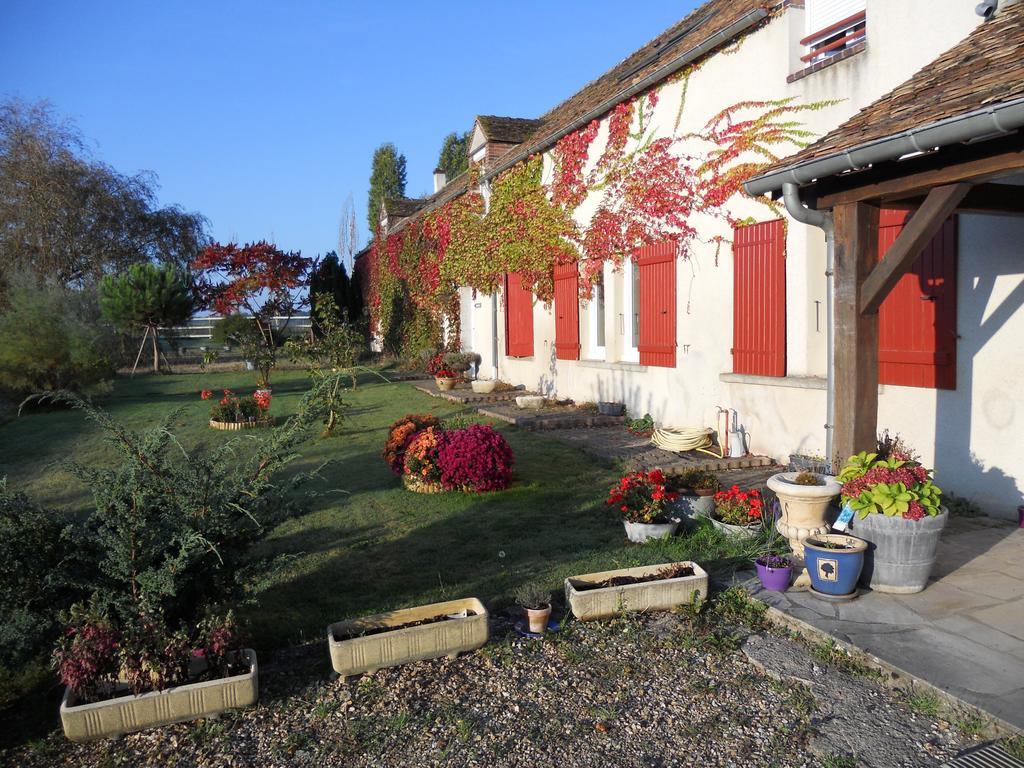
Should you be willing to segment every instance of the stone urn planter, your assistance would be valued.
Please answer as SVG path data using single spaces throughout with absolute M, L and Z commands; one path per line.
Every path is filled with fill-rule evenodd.
M 235 676 L 183 685 L 163 690 L 137 695 L 123 695 L 94 703 L 79 703 L 70 689 L 66 689 L 60 709 L 60 714 L 64 732 L 69 740 L 80 741 L 119 736 L 126 733 L 217 715 L 229 710 L 254 705 L 258 698 L 258 667 L 255 651 L 246 648 L 242 652 L 249 671 Z
M 938 542 L 949 516 L 947 509 L 943 506 L 937 516 L 926 516 L 919 520 L 912 520 L 897 516 L 889 517 L 875 512 L 863 518 L 855 515 L 850 525 L 850 531 L 868 543 L 861 582 L 873 590 L 886 593 L 909 594 L 922 591 L 927 584 L 935 561 Z
M 335 623 L 328 627 L 329 650 L 334 671 L 343 676 L 359 674 L 410 662 L 446 656 L 453 658 L 459 653 L 474 650 L 484 645 L 488 638 L 488 611 L 477 598 L 467 598 L 394 611 L 354 620 Z
M 676 562 L 571 576 L 565 580 L 566 601 L 575 616 L 582 620 L 605 618 L 633 611 L 667 610 L 679 605 L 692 603 L 695 598 L 706 599 L 708 587 L 708 574 L 694 562 Z M 673 571 L 689 574 L 671 578 L 664 577 Z
M 497 382 L 492 379 L 477 379 L 471 382 L 472 391 L 477 394 L 490 394 L 494 392 Z
M 609 416 L 622 416 L 625 411 L 625 407 L 623 403 L 613 402 L 598 402 L 598 411 L 600 415 Z
M 455 387 L 459 380 L 458 378 L 452 377 L 435 377 L 435 383 L 439 391 L 450 391 Z
M 826 518 L 830 504 L 841 491 L 841 485 L 833 476 L 794 472 L 783 472 L 771 476 L 767 482 L 768 487 L 777 497 L 779 504 L 779 516 L 775 523 L 777 531 L 788 540 L 794 557 L 794 566 L 799 572 L 795 585 L 803 587 L 810 585 L 809 576 L 804 566 L 804 543 L 808 537 L 827 534 L 831 527 Z M 796 479 L 802 475 L 815 477 L 820 484 L 810 485 L 798 483 Z
M 628 540 L 633 543 L 643 543 L 649 540 L 667 538 L 675 534 L 680 524 L 681 520 L 676 519 L 661 523 L 649 523 L 631 522 L 623 519 L 624 526 Z
M 545 403 L 545 398 L 540 395 L 520 395 L 515 398 L 516 405 L 519 409 L 530 410 L 538 410 L 542 409 Z

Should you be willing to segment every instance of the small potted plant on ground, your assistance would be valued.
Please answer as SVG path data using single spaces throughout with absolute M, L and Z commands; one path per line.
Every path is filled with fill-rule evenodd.
M 720 490 L 720 483 L 716 475 L 709 471 L 696 469 L 691 469 L 669 475 L 669 484 L 671 489 L 679 494 L 676 504 L 677 509 L 686 517 L 701 516 L 710 517 L 714 509 L 714 495 Z
M 730 489 L 714 494 L 714 508 L 711 518 L 713 525 L 720 530 L 730 535 L 750 537 L 756 535 L 762 526 L 763 504 L 760 493 L 757 489 L 742 490 L 734 484 Z
M 760 583 L 765 590 L 783 592 L 789 587 L 793 566 L 790 556 L 782 556 L 770 554 L 759 557 L 755 560 L 755 564 Z
M 640 470 L 626 474 L 610 489 L 606 504 L 622 516 L 625 529 L 629 542 L 642 543 L 650 539 L 663 538 L 673 535 L 677 529 L 680 521 L 672 512 L 672 505 L 679 495 L 667 488 L 665 475 L 658 468 L 649 472 Z
M 941 503 L 941 490 L 933 483 L 931 471 L 920 464 L 914 451 L 897 437 L 892 438 L 886 432 L 879 441 L 876 452 L 853 455 L 838 476 L 843 504 L 856 512 L 849 529 L 869 543 L 862 579 L 875 591 L 903 594 L 920 592 L 926 586 L 935 560 L 938 541 L 949 515 Z
M 435 379 L 435 383 L 438 389 L 442 391 L 449 391 L 453 389 L 461 378 L 461 371 L 456 370 L 445 362 L 445 354 L 439 353 L 429 361 L 427 370 Z
M 551 592 L 542 584 L 538 582 L 530 582 L 521 586 L 515 593 L 515 598 L 517 602 L 524 610 L 529 632 L 536 634 L 543 634 L 547 629 L 551 614 Z
M 841 599 L 849 599 L 856 595 L 856 586 L 864 564 L 864 557 L 867 547 L 866 542 L 852 536 L 841 534 L 824 534 L 808 538 L 804 543 L 805 561 L 810 578 L 812 592 L 818 596 Z

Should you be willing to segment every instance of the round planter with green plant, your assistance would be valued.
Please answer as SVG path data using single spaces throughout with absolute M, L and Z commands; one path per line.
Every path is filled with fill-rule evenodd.
M 551 599 L 551 591 L 541 583 L 534 581 L 522 585 L 515 593 L 515 599 L 524 611 L 526 625 L 530 633 L 537 634 L 542 634 L 547 631 L 552 610 Z

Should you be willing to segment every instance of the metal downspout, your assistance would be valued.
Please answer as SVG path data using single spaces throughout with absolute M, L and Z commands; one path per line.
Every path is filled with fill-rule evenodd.
M 833 443 L 835 419 L 835 333 L 834 300 L 835 247 L 833 219 L 830 212 L 813 210 L 806 208 L 800 198 L 798 185 L 787 181 L 783 186 L 783 199 L 788 213 L 796 221 L 823 229 L 826 239 L 826 347 L 827 411 L 825 428 L 826 432 L 826 458 L 830 468 L 833 461 Z

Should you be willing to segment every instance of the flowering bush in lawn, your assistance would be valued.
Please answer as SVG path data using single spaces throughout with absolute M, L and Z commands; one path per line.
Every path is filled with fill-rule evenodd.
M 941 507 L 941 491 L 933 482 L 931 472 L 916 461 L 913 451 L 897 440 L 882 440 L 874 453 L 862 452 L 850 458 L 837 477 L 843 484 L 841 492 L 842 502 L 855 510 L 860 518 L 875 513 L 915 520 L 938 515 Z
M 429 427 L 440 427 L 440 419 L 430 414 L 409 414 L 394 422 L 389 428 L 388 435 L 382 456 L 396 475 L 402 475 L 404 471 L 404 458 L 406 449 L 413 438 L 417 433 Z
M 668 505 L 678 499 L 678 494 L 667 489 L 665 476 L 661 470 L 656 469 L 648 472 L 642 470 L 631 472 L 622 477 L 619 482 L 610 489 L 607 501 L 608 506 L 618 511 L 627 522 L 638 523 L 662 523 L 668 521 Z
M 210 420 L 227 423 L 236 423 L 252 421 L 263 421 L 266 417 L 266 412 L 270 405 L 271 394 L 265 390 L 257 391 L 254 395 L 240 397 L 231 390 L 223 388 L 221 398 L 211 407 Z M 214 395 L 211 390 L 202 390 L 200 395 L 203 400 L 213 399 Z
M 431 484 L 440 483 L 442 474 L 439 464 L 438 455 L 441 439 L 444 434 L 440 427 L 429 427 L 416 433 L 409 442 L 406 448 L 404 458 L 404 474 L 422 483 Z
M 730 489 L 716 493 L 714 497 L 716 519 L 727 524 L 741 526 L 755 525 L 761 521 L 763 512 L 763 503 L 760 492 L 756 489 L 744 491 L 734 484 Z
M 447 490 L 464 490 L 478 492 L 505 489 L 511 481 L 514 458 L 512 449 L 504 437 L 488 425 L 475 424 L 468 427 L 443 433 L 440 440 L 437 454 L 442 484 Z

